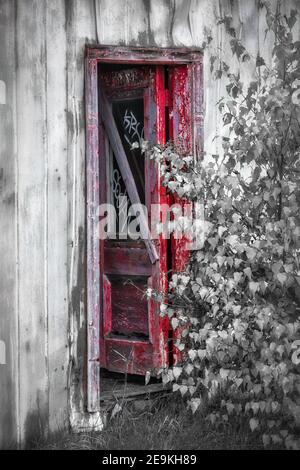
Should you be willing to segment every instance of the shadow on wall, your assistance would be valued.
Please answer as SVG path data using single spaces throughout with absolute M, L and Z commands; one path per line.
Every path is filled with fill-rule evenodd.
M 27 415 L 24 428 L 25 430 L 25 435 L 24 444 L 26 449 L 30 448 L 40 439 L 46 438 L 48 431 L 49 415 L 47 407 L 41 408 L 40 403 L 41 401 L 40 396 L 44 393 L 40 390 L 38 390 L 36 403 L 38 407 L 34 410 L 30 411 Z

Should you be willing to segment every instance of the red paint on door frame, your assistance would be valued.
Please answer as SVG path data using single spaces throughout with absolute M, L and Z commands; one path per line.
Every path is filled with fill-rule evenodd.
M 87 189 L 87 343 L 87 408 L 89 412 L 95 412 L 100 410 L 100 309 L 107 287 L 101 286 L 100 271 L 100 265 L 103 261 L 101 254 L 101 246 L 98 235 L 97 210 L 100 199 L 100 193 L 104 190 L 101 186 L 101 171 L 99 157 L 99 146 L 101 137 L 99 131 L 100 121 L 98 111 L 98 65 L 102 63 L 162 65 L 187 65 L 188 77 L 186 92 L 191 96 L 191 119 L 188 125 L 191 126 L 191 148 L 199 158 L 202 154 L 203 132 L 203 111 L 202 53 L 198 49 L 178 48 L 145 48 L 118 46 L 86 46 L 85 89 L 86 111 L 86 167 Z

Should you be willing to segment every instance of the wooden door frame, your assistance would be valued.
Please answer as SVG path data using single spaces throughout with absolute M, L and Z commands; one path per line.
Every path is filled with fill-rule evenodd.
M 86 116 L 86 164 L 87 242 L 87 387 L 87 412 L 95 412 L 100 411 L 100 309 L 101 305 L 100 274 L 100 248 L 98 232 L 97 211 L 100 200 L 100 176 L 99 147 L 100 143 L 98 105 L 98 64 L 103 63 L 158 65 L 190 65 L 192 106 L 192 137 L 194 145 L 194 151 L 199 155 L 202 151 L 201 147 L 203 140 L 203 123 L 202 96 L 203 90 L 202 55 L 201 50 L 188 48 L 146 48 L 118 46 L 88 46 L 86 47 L 85 62 L 85 94 Z

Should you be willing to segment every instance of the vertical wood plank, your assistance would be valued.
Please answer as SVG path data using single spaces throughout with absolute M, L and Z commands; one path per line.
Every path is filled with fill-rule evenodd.
M 259 49 L 259 24 L 258 7 L 257 2 L 251 2 L 244 0 L 240 0 L 236 2 L 235 8 L 238 14 L 241 27 L 241 40 L 250 56 L 250 60 L 243 63 L 241 70 L 241 80 L 245 86 L 249 85 L 251 81 L 255 79 L 256 71 L 256 66 L 255 68 L 257 54 Z
M 216 104 L 222 93 L 220 81 L 215 80 L 210 71 L 210 55 L 208 50 L 205 50 L 203 56 L 203 75 L 202 100 L 204 125 L 203 138 L 203 144 L 204 150 L 208 153 L 218 153 L 219 143 L 217 139 L 214 140 L 215 135 L 219 134 L 221 124 L 219 115 Z M 212 40 L 211 47 L 219 52 L 222 45 L 222 34 L 221 27 L 217 25 L 217 20 L 220 15 L 219 0 L 200 0 L 202 1 L 193 0 L 190 13 L 191 31 L 194 45 L 200 47 L 205 39 L 204 30 L 205 27 L 210 28 L 212 33 Z M 205 10 L 205 15 L 202 14 Z
M 151 44 L 151 37 L 149 37 L 149 7 L 148 2 L 132 0 L 122 0 L 121 2 L 117 0 L 95 0 L 96 10 L 96 19 L 98 40 L 100 44 L 109 44 L 113 45 L 122 44 L 126 44 L 145 46 Z
M 100 324 L 100 258 L 99 254 L 100 244 L 98 231 L 97 214 L 97 209 L 100 203 L 99 194 L 99 151 L 98 130 L 99 126 L 98 117 L 98 83 L 97 60 L 87 59 L 86 68 L 86 104 L 87 132 L 86 139 L 87 161 L 87 273 L 87 292 L 88 350 L 87 362 L 88 361 L 87 395 L 88 411 L 94 412 L 99 410 L 100 402 Z
M 174 10 L 173 3 L 167 0 L 152 0 L 149 3 L 150 10 L 149 11 L 149 28 L 153 43 L 155 45 L 158 47 L 169 47 L 172 43 L 171 31 L 172 23 L 172 19 L 174 14 Z
M 153 327 L 152 338 L 156 354 L 154 357 L 154 366 L 158 368 L 169 366 L 169 353 L 168 336 L 170 326 L 168 316 L 160 317 L 160 304 L 150 299 L 149 302 L 149 317 L 150 323 L 152 316 Z M 155 116 L 155 123 L 154 128 L 156 129 L 155 142 L 161 145 L 166 145 L 166 102 L 165 83 L 164 68 L 160 66 L 155 66 L 155 76 L 154 101 L 155 111 L 149 112 Z M 151 282 L 149 279 L 149 287 L 167 296 L 168 288 L 168 240 L 160 234 L 158 242 L 159 260 L 154 267 Z M 150 162 L 149 176 L 152 183 L 151 204 L 158 204 L 162 207 L 166 207 L 167 203 L 167 199 L 166 188 L 162 186 L 160 167 L 152 161 Z M 152 128 L 150 120 L 150 130 Z M 164 219 L 162 215 L 161 221 Z
M 151 32 L 149 29 L 149 3 L 146 1 L 142 1 L 138 2 L 135 0 L 124 0 L 126 20 L 125 21 L 125 43 L 138 46 L 145 46 L 150 44 L 151 40 Z
M 15 138 L 16 132 L 15 121 L 16 117 L 15 112 L 15 26 L 13 21 L 15 10 L 15 1 L 0 0 L 0 79 L 1 87 L 0 110 L 0 223 L 1 227 L 0 246 L 0 257 L 1 261 L 0 280 L 0 338 L 1 346 L 0 369 L 0 449 L 4 449 L 16 444 L 18 437 L 17 429 L 18 419 L 18 331 L 16 292 L 17 287 L 16 270 L 16 153 Z
M 95 30 L 95 17 L 94 0 L 69 0 L 66 4 L 67 56 L 67 102 L 68 124 L 67 134 L 68 148 L 68 285 L 69 317 L 70 321 L 69 336 L 70 356 L 69 385 L 71 422 L 77 424 L 77 416 L 83 416 L 87 402 L 87 321 L 86 262 L 86 152 L 84 77 L 85 64 L 84 60 L 86 43 L 95 42 L 96 35 Z
M 216 0 L 191 0 L 189 12 L 189 20 L 193 46 L 201 47 L 203 42 L 205 39 L 205 29 L 207 28 L 216 29 Z
M 49 410 L 48 387 L 48 309 L 47 266 L 48 260 L 47 245 L 47 148 L 46 103 L 45 20 L 44 2 L 36 0 L 17 3 L 17 57 L 18 61 L 17 78 L 18 154 L 18 189 L 19 261 L 19 307 L 20 329 L 20 421 L 22 440 L 28 443 L 38 435 L 46 434 L 48 427 Z
M 46 53 L 47 75 L 47 153 L 48 157 L 47 208 L 47 219 L 48 231 L 46 243 L 47 247 L 48 321 L 49 387 L 49 416 L 51 432 L 67 423 L 68 392 L 67 388 L 68 356 L 68 332 L 69 322 L 68 318 L 67 253 L 67 226 L 68 222 L 67 211 L 68 207 L 67 194 L 67 132 L 66 109 L 67 105 L 66 86 L 66 42 L 65 19 L 65 2 L 61 0 L 54 0 L 46 3 L 47 49 Z
M 96 9 L 95 13 L 96 15 L 95 22 L 96 20 L 98 41 L 101 44 L 109 44 L 113 45 L 118 44 L 126 44 L 128 38 L 126 38 L 126 30 L 125 23 L 128 19 L 126 12 L 126 1 L 119 2 L 118 0 L 95 0 Z
M 175 46 L 182 46 L 191 47 L 193 44 L 193 39 L 191 33 L 189 17 L 190 13 L 191 4 L 191 0 L 175 0 L 175 9 L 172 27 L 172 36 L 173 42 Z
M 196 158 L 202 158 L 203 141 L 202 90 L 202 63 L 200 62 L 186 66 L 176 66 L 170 69 L 170 75 L 169 79 L 170 85 L 170 135 L 174 143 L 175 148 L 183 155 L 194 153 Z M 191 240 L 189 234 L 181 234 L 181 238 L 177 238 L 176 233 L 171 236 L 172 262 L 172 268 L 173 272 L 180 272 L 184 271 L 187 265 L 189 258 L 188 244 Z M 189 201 L 181 199 L 174 195 L 173 202 L 181 207 L 183 215 L 191 218 L 191 207 Z M 175 364 L 182 360 L 182 355 L 175 345 L 181 334 L 182 329 L 176 329 L 173 333 L 174 342 L 173 355 Z
M 158 143 L 162 145 L 166 144 L 166 99 L 164 75 L 164 67 L 160 66 L 153 66 L 151 73 L 152 77 L 151 79 L 152 85 L 149 91 L 144 98 L 145 120 L 145 138 L 153 143 Z M 149 298 L 148 304 L 149 326 L 150 339 L 153 344 L 153 365 L 157 368 L 168 366 L 168 338 L 169 324 L 168 317 L 160 317 L 160 304 Z M 151 222 L 155 234 L 155 227 L 158 222 L 164 222 L 164 215 L 159 212 L 154 214 L 151 210 L 151 204 L 166 208 L 167 203 L 166 196 L 166 189 L 161 184 L 161 178 L 159 165 L 152 160 L 145 160 L 145 166 L 146 188 L 146 197 L 149 213 L 156 220 Z M 152 275 L 148 280 L 148 287 L 165 295 L 167 294 L 168 286 L 168 280 L 167 239 L 160 234 L 157 242 L 157 250 L 159 254 L 159 260 L 152 267 Z

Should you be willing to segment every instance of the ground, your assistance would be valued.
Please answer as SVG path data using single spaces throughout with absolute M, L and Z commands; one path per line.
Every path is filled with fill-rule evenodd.
M 247 421 L 241 417 L 237 417 L 216 430 L 205 418 L 206 412 L 203 410 L 193 415 L 181 398 L 182 397 L 159 398 L 153 401 L 140 400 L 123 405 L 122 410 L 113 417 L 109 419 L 105 430 L 100 433 L 74 434 L 62 431 L 52 435 L 46 440 L 39 440 L 34 443 L 34 448 L 43 449 L 77 449 L 88 450 L 92 449 L 105 450 L 186 450 L 249 449 L 253 450 L 262 448 L 259 434 L 250 432 Z

